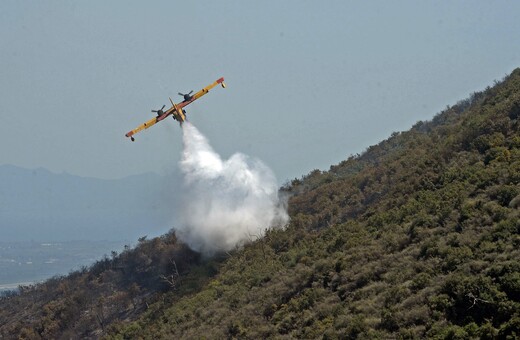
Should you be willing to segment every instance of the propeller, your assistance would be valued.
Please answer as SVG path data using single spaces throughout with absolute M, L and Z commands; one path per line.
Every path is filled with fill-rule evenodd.
M 160 116 L 164 113 L 163 108 L 164 110 L 165 106 L 164 104 L 161 109 L 157 110 L 151 110 L 151 112 L 159 114 L 157 115 Z
M 178 95 L 183 96 L 184 100 L 187 101 L 191 100 L 192 98 L 191 94 L 193 93 L 193 90 L 189 92 L 190 93 L 185 94 L 178 92 Z

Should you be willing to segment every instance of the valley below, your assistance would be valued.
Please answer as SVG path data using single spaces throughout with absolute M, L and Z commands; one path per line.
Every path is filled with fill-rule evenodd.
M 40 241 L 27 241 L 25 242 L 0 242 L 0 294 L 9 291 L 15 290 L 21 285 L 27 285 L 37 283 L 58 275 L 65 275 L 84 266 L 88 266 L 105 256 L 110 256 L 111 252 L 122 250 L 126 242 L 120 241 L 68 241 L 62 242 Z

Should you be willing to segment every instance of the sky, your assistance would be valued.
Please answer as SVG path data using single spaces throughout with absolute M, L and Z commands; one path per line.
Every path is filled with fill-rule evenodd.
M 238 151 L 260 159 L 273 169 L 280 183 L 306 174 L 314 169 L 324 170 L 390 136 L 392 132 L 407 130 L 418 121 L 431 119 L 437 113 L 502 78 L 520 65 L 520 1 L 308 1 L 304 0 L 266 1 L 31 1 L 5 0 L 0 2 L 0 163 L 29 168 L 45 168 L 54 172 L 109 179 L 149 172 L 164 174 L 176 171 L 182 149 L 182 134 L 176 121 L 168 120 L 136 135 L 136 142 L 130 142 L 124 134 L 152 117 L 151 109 L 158 109 L 179 92 L 197 91 L 222 76 L 226 78 L 227 88 L 214 88 L 209 94 L 187 107 L 189 120 L 208 138 L 215 150 L 226 158 Z

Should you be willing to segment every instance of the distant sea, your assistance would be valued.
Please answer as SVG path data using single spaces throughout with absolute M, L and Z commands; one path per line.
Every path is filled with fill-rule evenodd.
M 11 290 L 16 290 L 19 285 L 27 285 L 43 281 L 54 276 L 61 275 L 65 275 L 84 266 L 89 266 L 106 255 L 110 257 L 112 251 L 120 252 L 128 242 L 104 241 L 78 241 L 56 242 L 43 242 L 29 241 L 27 242 L 0 242 L 0 293 Z

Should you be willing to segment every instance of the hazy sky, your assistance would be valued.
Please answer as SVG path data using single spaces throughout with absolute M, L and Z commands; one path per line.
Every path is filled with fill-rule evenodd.
M 4 0 L 0 3 L 0 162 L 29 168 L 44 167 L 54 171 L 92 177 L 115 178 L 149 171 L 164 173 L 176 170 L 182 147 L 181 133 L 176 122 L 168 120 L 138 134 L 136 143 L 131 143 L 123 134 L 152 117 L 150 110 L 159 108 L 178 92 L 195 91 L 224 75 L 228 89 L 217 88 L 188 108 L 189 119 L 208 137 L 216 151 L 227 157 L 237 151 L 260 158 L 274 170 L 280 183 L 318 168 L 323 170 L 385 138 L 395 131 L 407 130 L 417 121 L 430 119 L 440 110 L 502 78 L 520 65 L 520 2 L 512 1 L 265 1 L 34 1 Z

